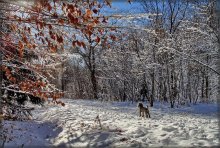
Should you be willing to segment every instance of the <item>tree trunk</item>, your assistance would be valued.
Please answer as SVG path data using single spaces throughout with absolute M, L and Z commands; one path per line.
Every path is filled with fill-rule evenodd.
M 95 75 L 95 70 L 92 70 L 91 75 L 91 79 L 93 90 L 93 97 L 94 99 L 98 99 L 98 95 L 97 86 L 97 81 Z
M 3 96 L 2 91 L 2 70 L 0 70 L 0 147 L 3 147 L 4 143 L 3 137 L 4 139 L 3 135 L 4 137 L 3 128 L 3 117 L 2 119 L 3 114 L 2 109 L 3 107 L 1 101 L 2 103 L 2 94 Z M 2 66 L 2 53 L 0 50 L 0 69 Z
M 155 76 L 154 71 L 153 69 L 152 80 L 152 86 L 151 95 L 150 99 L 151 97 L 150 102 L 150 106 L 153 107 L 153 105 L 155 94 Z
M 2 50 L 0 50 L 0 147 L 4 147 L 4 142 L 3 137 L 4 139 L 3 135 L 4 137 L 3 133 L 4 135 L 3 130 L 3 119 L 1 117 L 3 113 L 2 110 L 3 107 L 1 101 L 2 103 L 2 94 L 3 96 L 2 91 L 2 81 L 3 77 L 2 73 L 3 74 L 1 69 L 2 67 L 2 63 L 3 65 L 2 60 L 3 57 Z M 2 20 L 0 20 L 0 25 L 1 23 L 0 27 L 0 31 L 2 30 Z M 0 12 L 1 17 L 3 13 L 2 11 L 1 11 Z M 2 35 L 0 32 L 0 37 Z M 0 45 L 1 47 L 1 43 Z
M 191 90 L 192 92 L 191 85 L 191 75 L 190 68 L 187 75 L 188 84 L 187 82 L 187 95 L 189 99 L 190 104 L 192 101 L 192 94 Z
M 91 75 L 91 81 L 93 89 L 93 97 L 94 99 L 98 99 L 98 91 L 97 87 L 98 83 L 97 85 L 96 72 L 95 57 L 94 48 L 92 47 L 90 47 L 90 53 L 91 53 L 89 61 L 89 67 Z
M 202 78 L 201 90 L 201 94 L 202 102 L 204 101 L 204 75 L 203 73 Z

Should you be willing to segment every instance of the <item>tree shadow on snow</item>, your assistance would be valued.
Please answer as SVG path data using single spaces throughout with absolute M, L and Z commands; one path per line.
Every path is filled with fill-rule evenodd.
M 78 134 L 68 135 L 68 138 L 67 136 L 68 141 L 64 143 L 64 142 L 58 145 L 58 147 L 73 147 L 71 146 L 78 147 L 107 147 L 114 143 L 114 140 L 110 140 L 112 135 L 112 133 L 105 131 L 88 131 L 83 133 L 79 136 L 76 135 Z
M 62 128 L 57 126 L 57 124 L 50 122 L 39 122 L 32 120 L 28 121 L 4 121 L 4 129 L 7 129 L 6 135 L 7 133 L 7 139 L 12 139 L 10 140 L 5 142 L 5 147 L 47 147 L 52 145 L 51 139 L 56 138 L 63 129 Z

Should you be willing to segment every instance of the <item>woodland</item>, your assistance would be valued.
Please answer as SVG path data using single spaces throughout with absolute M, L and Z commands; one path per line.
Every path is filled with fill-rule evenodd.
M 104 101 L 109 102 L 144 102 L 150 107 L 154 107 L 158 102 L 165 103 L 167 107 L 174 109 L 183 106 L 189 106 L 201 103 L 206 104 L 217 103 L 219 97 L 220 55 L 219 47 L 220 43 L 219 30 L 219 12 L 217 0 L 142 0 L 115 1 L 105 0 L 101 1 L 95 0 L 14 0 L 0 0 L 0 119 L 1 131 L 3 120 L 23 120 L 30 119 L 35 106 L 43 106 L 49 102 L 59 106 L 62 110 L 66 105 L 63 99 Z M 129 7 L 125 10 L 123 4 Z M 28 105 L 31 102 L 33 106 Z

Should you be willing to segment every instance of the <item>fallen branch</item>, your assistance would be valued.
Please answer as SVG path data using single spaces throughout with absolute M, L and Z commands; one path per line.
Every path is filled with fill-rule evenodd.
M 102 129 L 101 121 L 100 120 L 99 115 L 98 114 L 97 117 L 95 119 L 95 123 L 98 123 L 101 129 Z

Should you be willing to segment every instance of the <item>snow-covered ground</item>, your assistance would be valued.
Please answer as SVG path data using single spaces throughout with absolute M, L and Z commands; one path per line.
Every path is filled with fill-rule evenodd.
M 8 129 L 8 138 L 11 138 L 10 142 L 4 144 L 7 146 L 22 146 L 26 147 L 30 146 L 48 146 L 52 145 L 61 146 L 67 146 L 84 147 L 88 146 L 97 147 L 104 147 L 108 146 L 115 147 L 157 146 L 219 146 L 219 131 L 217 113 L 217 104 L 200 104 L 190 107 L 184 107 L 173 109 L 171 109 L 162 104 L 156 103 L 154 107 L 150 108 L 151 118 L 149 119 L 143 119 L 138 116 L 137 105 L 127 102 L 102 102 L 86 100 L 73 100 L 65 99 L 65 107 L 59 106 L 49 105 L 45 107 L 38 107 L 33 113 L 35 118 L 31 121 L 19 122 L 5 121 L 5 125 Z M 101 122 L 102 130 L 98 124 L 94 122 L 97 115 L 99 115 Z

